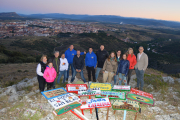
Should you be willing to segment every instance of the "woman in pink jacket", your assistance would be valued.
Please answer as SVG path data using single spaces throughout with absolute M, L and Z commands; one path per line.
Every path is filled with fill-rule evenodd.
M 49 62 L 48 65 L 45 70 L 44 73 L 43 77 L 44 77 L 47 83 L 47 90 L 51 89 L 53 85 L 53 83 L 55 79 L 57 74 L 53 66 L 53 63 L 51 62 Z

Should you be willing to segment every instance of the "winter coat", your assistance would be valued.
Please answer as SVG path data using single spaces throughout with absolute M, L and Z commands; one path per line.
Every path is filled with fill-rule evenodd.
M 81 69 L 82 70 L 84 66 L 84 57 L 80 55 L 79 59 L 77 56 L 78 55 L 75 55 L 73 61 L 73 66 L 75 70 L 77 69 Z
M 118 63 L 113 60 L 108 61 L 108 59 L 106 59 L 106 60 L 103 67 L 103 71 L 113 72 L 116 73 L 117 69 Z
M 54 82 L 55 79 L 57 74 L 56 69 L 55 71 L 54 67 L 50 68 L 51 67 L 47 66 L 44 72 L 43 78 L 44 77 L 46 81 L 46 82 L 50 83 Z
M 103 68 L 104 63 L 106 59 L 107 59 L 109 55 L 107 51 L 106 50 L 100 51 L 102 50 L 98 50 L 96 53 L 97 57 L 97 67 L 102 68 Z
M 37 65 L 36 72 L 38 76 L 43 76 L 44 72 L 46 68 L 46 64 L 45 64 L 42 62 L 41 62 Z
M 69 47 L 68 51 L 67 49 L 65 53 L 65 58 L 67 59 L 69 64 L 72 64 L 73 62 L 74 55 L 77 55 L 77 51 L 73 49 L 71 52 Z M 84 55 L 84 51 L 83 53 L 82 51 L 80 55 Z
M 127 60 L 121 60 L 119 64 L 118 63 L 117 73 L 116 73 L 118 76 L 118 73 L 126 74 L 124 75 L 127 76 L 129 68 L 129 61 Z
M 85 60 L 85 62 L 86 66 L 90 67 L 94 67 L 95 69 L 97 62 L 97 58 L 95 53 L 93 51 L 90 55 L 89 51 L 86 55 Z
M 61 59 L 53 57 L 49 60 L 53 62 L 53 66 L 58 74 L 59 72 L 60 60 Z
M 130 65 L 129 64 L 129 69 L 134 69 L 135 64 L 136 66 L 137 61 L 136 60 L 136 56 L 135 55 L 131 56 L 131 54 L 128 54 L 127 59 L 129 61 Z

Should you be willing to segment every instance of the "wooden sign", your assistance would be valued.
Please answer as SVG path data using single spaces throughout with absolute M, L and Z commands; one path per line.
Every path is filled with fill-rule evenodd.
M 131 89 L 130 93 L 137 94 L 135 95 L 143 96 L 148 98 L 153 99 L 153 95 L 149 93 L 145 92 L 132 88 Z
M 112 90 L 123 91 L 130 91 L 131 89 L 131 87 L 130 86 L 122 85 L 114 85 L 112 89 Z
M 137 101 L 141 103 L 150 105 L 154 106 L 154 100 L 150 98 L 138 95 L 135 94 L 130 92 L 130 93 L 127 94 L 127 99 L 134 100 L 132 101 Z
M 101 91 L 101 95 L 97 95 L 94 97 L 99 98 L 109 97 L 109 99 L 118 99 L 125 100 L 126 98 L 126 93 L 124 92 L 110 91 Z
M 101 92 L 100 88 L 92 88 L 94 89 L 81 90 L 78 91 L 78 96 L 87 96 L 92 95 L 90 96 L 95 95 L 100 95 L 101 93 Z
M 68 92 L 74 93 L 78 94 L 78 91 L 81 90 L 87 90 L 88 89 L 87 84 L 66 84 L 67 93 Z
M 104 91 L 109 90 L 113 89 L 112 88 L 111 84 L 109 83 L 91 83 L 90 86 L 91 90 L 93 88 L 99 88 Z
M 83 101 L 82 102 L 82 107 L 81 105 L 80 109 L 91 109 L 97 107 L 95 108 L 100 108 L 111 107 L 111 102 L 110 104 L 109 98 L 98 98 L 96 99 L 90 99 Z
M 140 108 L 139 103 L 139 102 L 128 100 L 114 100 L 112 104 L 113 111 L 114 110 L 126 110 L 136 112 L 138 112 Z
M 57 116 L 58 116 L 67 112 L 81 106 L 81 103 L 77 102 L 74 102 L 70 104 L 55 110 L 55 111 L 52 112 Z
M 55 110 L 63 107 L 75 102 L 79 102 L 81 100 L 79 98 L 72 93 L 67 93 L 69 94 L 65 94 L 54 98 L 48 100 L 48 101 L 55 109 Z
M 42 92 L 40 93 L 48 100 L 56 97 L 67 93 L 67 91 L 62 87 L 63 88 L 59 88 L 55 89 Z

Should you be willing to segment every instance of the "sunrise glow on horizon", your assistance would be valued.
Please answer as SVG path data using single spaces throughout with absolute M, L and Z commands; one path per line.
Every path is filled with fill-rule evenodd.
M 41 14 L 50 13 L 55 13 L 74 14 L 78 14 L 99 15 L 114 15 L 126 17 L 137 17 L 141 18 L 158 19 L 162 20 L 179 21 L 180 23 L 180 14 L 179 16 L 180 9 L 179 4 L 180 6 L 180 1 L 174 0 L 147 0 L 95 0 L 30 0 L 1 0 L 0 3 L 0 12 L 14 12 L 24 14 L 34 14 L 43 13 Z

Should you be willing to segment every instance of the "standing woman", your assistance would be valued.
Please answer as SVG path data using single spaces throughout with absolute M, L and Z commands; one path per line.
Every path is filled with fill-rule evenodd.
M 46 70 L 47 56 L 46 55 L 42 55 L 41 60 L 40 58 L 40 62 L 37 66 L 37 67 L 36 71 L 39 84 L 39 88 L 40 92 L 44 91 L 46 82 L 43 76 L 44 74 L 45 68 Z
M 116 74 L 118 75 L 119 73 L 119 85 L 121 85 L 123 79 L 124 84 L 127 85 L 127 81 L 126 77 L 128 73 L 129 67 L 129 61 L 127 59 L 127 55 L 125 54 L 124 53 L 122 59 L 118 65 L 117 72 Z
M 103 82 L 104 84 L 107 80 L 108 83 L 111 83 L 113 77 L 116 73 L 118 64 L 117 65 L 117 60 L 114 52 L 111 52 L 111 53 L 107 59 L 106 60 L 103 67 Z
M 128 59 L 130 66 L 129 64 L 129 69 L 127 77 L 128 77 L 127 83 L 129 86 L 130 79 L 131 81 L 131 76 L 132 72 L 134 69 L 134 67 L 136 64 L 137 63 L 136 56 L 135 56 L 132 48 L 129 48 L 127 52 L 127 61 Z

